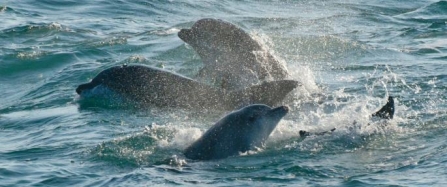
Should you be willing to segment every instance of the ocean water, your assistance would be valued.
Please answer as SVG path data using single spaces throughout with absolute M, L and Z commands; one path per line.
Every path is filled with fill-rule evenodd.
M 447 1 L 429 0 L 414 1 L 392 0 L 366 0 L 244 1 L 197 1 L 179 0 L 161 1 L 95 0 L 61 1 L 1 0 L 0 5 L 0 186 L 284 186 L 447 186 L 447 95 Z M 259 151 L 219 160 L 207 161 L 192 161 L 184 158 L 181 151 L 229 111 L 198 111 L 170 108 L 155 108 L 139 109 L 128 107 L 101 105 L 102 101 L 92 102 L 85 105 L 75 92 L 77 85 L 87 82 L 103 69 L 126 63 L 146 64 L 193 77 L 202 66 L 200 58 L 193 49 L 178 38 L 176 33 L 183 28 L 188 28 L 200 18 L 218 18 L 234 23 L 249 33 L 286 64 L 293 79 L 303 84 L 283 102 L 292 109 L 271 135 L 265 148 Z M 387 123 L 370 121 L 370 115 L 386 102 L 387 95 L 395 97 L 396 109 L 395 118 Z M 334 134 L 299 138 L 299 130 L 317 132 L 337 128 Z

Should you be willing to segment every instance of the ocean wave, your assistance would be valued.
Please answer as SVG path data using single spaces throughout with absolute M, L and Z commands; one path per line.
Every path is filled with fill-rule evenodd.
M 10 37 L 19 35 L 20 36 L 23 34 L 40 34 L 47 35 L 51 34 L 52 31 L 62 31 L 69 32 L 72 30 L 60 24 L 55 22 L 52 23 L 47 24 L 45 23 L 41 23 L 31 24 L 23 26 L 19 26 L 12 28 L 2 30 L 1 33 L 6 37 Z
M 19 52 L 15 55 L 9 55 L 3 58 L 4 62 L 0 67 L 0 73 L 4 76 L 12 76 L 12 75 L 16 76 L 21 74 L 25 72 L 38 72 L 43 73 L 42 70 L 53 70 L 51 69 L 64 64 L 71 63 L 69 62 L 77 59 L 73 53 L 52 53 L 41 51 L 39 52 L 22 52 L 24 53 Z
M 438 20 L 447 20 L 445 17 L 447 14 L 447 1 L 438 1 L 425 6 L 419 8 L 415 10 L 398 15 L 398 17 L 405 19 L 411 19 L 416 21 L 423 22 Z

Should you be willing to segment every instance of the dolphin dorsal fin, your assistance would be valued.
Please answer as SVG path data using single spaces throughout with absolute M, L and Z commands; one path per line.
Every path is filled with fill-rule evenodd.
M 378 111 L 373 114 L 372 115 L 372 116 L 376 116 L 385 119 L 393 119 L 395 108 L 394 104 L 394 100 L 393 97 L 389 96 L 386 105 L 384 106 Z

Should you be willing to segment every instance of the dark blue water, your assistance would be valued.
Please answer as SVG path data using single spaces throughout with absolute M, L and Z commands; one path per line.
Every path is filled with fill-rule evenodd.
M 56 1 L 2 0 L 0 7 L 0 186 L 150 186 L 154 185 L 275 186 L 447 186 L 447 122 L 446 106 L 447 72 L 447 1 L 380 1 L 181 1 L 129 1 L 125 0 L 103 1 Z M 202 162 L 186 160 L 180 152 L 227 112 L 224 111 L 192 111 L 176 109 L 117 107 L 98 106 L 82 107 L 75 91 L 76 86 L 88 81 L 105 68 L 126 63 L 137 63 L 160 67 L 191 77 L 196 74 L 202 65 L 199 57 L 192 48 L 178 38 L 177 33 L 180 29 L 190 27 L 195 21 L 206 17 L 222 19 L 234 23 L 249 33 L 286 64 L 293 78 L 304 84 L 283 102 L 293 108 L 271 135 L 264 150 L 226 159 Z M 396 117 L 386 125 L 370 122 L 369 115 L 385 103 L 388 95 L 396 98 Z M 298 130 L 319 131 L 334 128 L 339 129 L 330 135 L 300 139 Z M 354 120 L 363 128 L 353 127 Z

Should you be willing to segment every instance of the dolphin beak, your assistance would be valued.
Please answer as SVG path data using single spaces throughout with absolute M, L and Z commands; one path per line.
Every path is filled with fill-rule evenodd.
M 261 120 L 263 125 L 262 128 L 261 128 L 264 134 L 264 138 L 267 139 L 271 132 L 275 129 L 279 122 L 289 111 L 290 110 L 289 107 L 285 106 L 279 106 L 281 107 L 274 108 L 270 110 L 259 119 L 260 120 Z
M 188 43 L 191 41 L 192 35 L 193 37 L 192 30 L 190 29 L 181 29 L 178 33 L 178 37 L 185 42 Z
M 90 82 L 90 83 L 83 84 L 79 85 L 76 89 L 76 93 L 80 95 L 81 95 L 81 93 L 85 90 L 93 89 L 93 88 L 97 86 L 97 85 Z
M 281 107 L 274 108 L 267 113 L 268 116 L 275 116 L 279 117 L 279 119 L 283 117 L 289 112 L 290 108 L 287 106 L 279 106 Z

